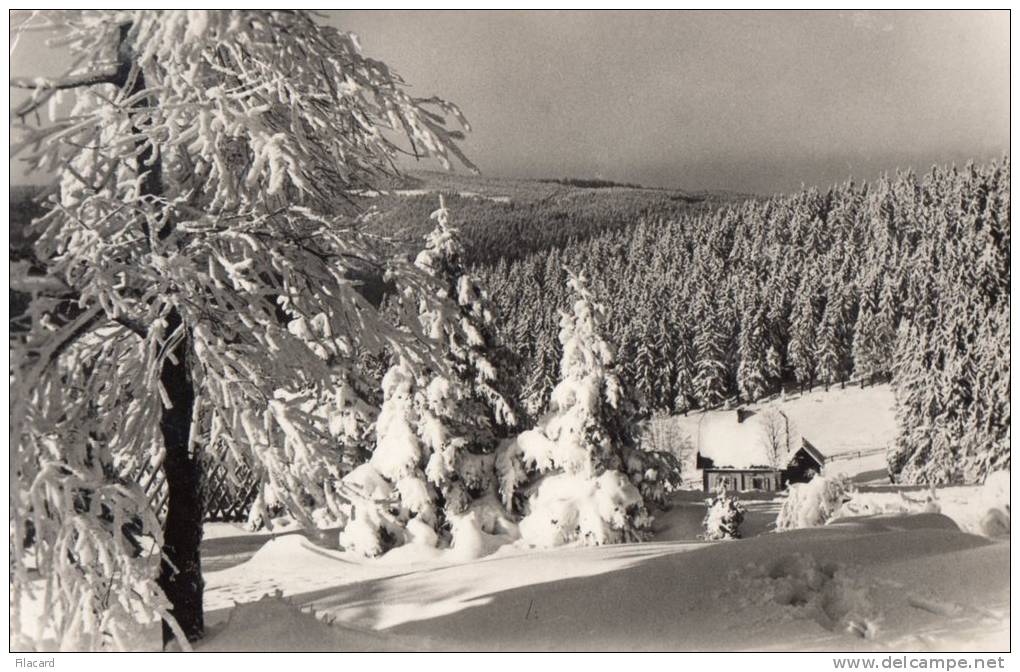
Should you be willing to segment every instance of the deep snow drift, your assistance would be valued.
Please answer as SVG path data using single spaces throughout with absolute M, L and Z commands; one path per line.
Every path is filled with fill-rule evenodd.
M 826 526 L 778 533 L 768 531 L 783 498 L 744 502 L 750 511 L 743 532 L 752 538 L 711 543 L 695 541 L 705 509 L 699 493 L 678 493 L 675 507 L 656 521 L 657 542 L 538 550 L 509 545 L 480 560 L 459 561 L 453 552 L 407 546 L 373 560 L 319 546 L 298 534 L 274 538 L 245 563 L 207 575 L 207 605 L 210 636 L 199 648 L 214 650 L 876 650 L 1003 650 L 1009 647 L 1009 542 L 966 533 L 943 514 L 875 515 L 839 519 Z M 279 590 L 283 598 L 258 599 Z

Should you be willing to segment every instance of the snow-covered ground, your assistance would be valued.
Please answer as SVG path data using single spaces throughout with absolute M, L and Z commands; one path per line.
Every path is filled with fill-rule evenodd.
M 507 548 L 481 560 L 457 564 L 441 553 L 429 557 L 369 560 L 319 547 L 298 534 L 271 540 L 246 563 L 207 575 L 207 603 L 210 635 L 201 649 L 319 650 L 433 649 L 536 650 L 803 650 L 980 650 L 1008 648 L 1009 602 L 1009 543 L 962 533 L 945 515 L 921 514 L 844 520 L 829 526 L 716 543 L 682 540 L 541 551 Z M 252 604 L 277 590 L 284 597 Z M 322 620 L 312 621 L 297 610 L 312 611 Z M 245 605 L 231 615 L 234 602 Z
M 945 514 L 924 513 L 924 491 L 875 490 L 858 492 L 841 518 L 823 527 L 776 533 L 771 530 L 784 497 L 742 492 L 747 514 L 741 529 L 745 539 L 710 543 L 698 540 L 705 511 L 703 492 L 676 492 L 671 510 L 658 514 L 653 542 L 537 551 L 512 545 L 478 560 L 460 561 L 452 552 L 408 545 L 374 560 L 336 549 L 332 531 L 317 543 L 298 533 L 270 538 L 245 562 L 206 575 L 209 636 L 200 647 L 205 650 L 1001 650 L 1009 649 L 1009 536 L 976 536 L 980 518 L 1009 495 L 1007 482 L 991 488 L 946 488 L 935 493 Z

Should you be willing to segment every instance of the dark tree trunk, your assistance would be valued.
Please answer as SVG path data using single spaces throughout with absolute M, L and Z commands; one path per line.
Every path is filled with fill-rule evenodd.
M 189 641 L 195 641 L 204 635 L 203 593 L 204 583 L 201 572 L 200 549 L 202 534 L 203 505 L 201 489 L 202 472 L 196 446 L 190 446 L 190 440 L 195 402 L 195 390 L 189 367 L 190 339 L 185 329 L 185 335 L 162 365 L 160 381 L 170 401 L 170 407 L 161 409 L 160 428 L 165 450 L 163 468 L 168 495 L 166 516 L 163 527 L 163 546 L 158 583 L 171 604 L 170 613 Z M 153 145 L 141 138 L 137 144 L 139 151 L 139 164 L 147 171 L 140 186 L 145 196 L 164 197 L 161 156 L 153 156 Z M 128 81 L 134 56 L 128 38 L 130 24 L 121 27 L 118 68 L 114 81 L 122 87 L 130 87 L 131 95 L 145 90 L 145 76 L 139 72 L 133 83 Z M 183 324 L 180 314 L 175 307 L 168 315 L 166 333 L 168 337 Z M 168 623 L 162 622 L 162 636 L 164 648 L 176 638 Z M 155 235 L 164 240 L 173 231 L 170 217 Z M 143 219 L 141 225 L 147 239 L 153 234 Z M 151 103 L 140 99 L 134 106 L 141 107 Z
M 204 632 L 203 597 L 204 583 L 201 572 L 200 547 L 202 535 L 203 504 L 201 494 L 201 469 L 197 454 L 193 454 L 189 439 L 192 425 L 195 396 L 194 386 L 188 365 L 188 340 L 186 337 L 174 350 L 175 362 L 167 358 L 161 372 L 160 380 L 169 397 L 172 407 L 163 409 L 160 427 L 166 450 L 163 466 L 168 490 L 167 512 L 164 524 L 163 555 L 158 583 L 172 604 L 170 612 L 190 642 L 201 638 Z M 175 308 L 168 316 L 167 335 L 181 325 L 181 318 Z M 165 621 L 162 628 L 164 647 L 176 637 Z

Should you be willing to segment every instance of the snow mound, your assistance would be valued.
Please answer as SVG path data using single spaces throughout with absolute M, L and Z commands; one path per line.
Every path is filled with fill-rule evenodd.
M 471 504 L 467 511 L 460 515 L 451 516 L 452 554 L 459 560 L 476 559 L 490 555 L 505 545 L 511 544 L 521 538 L 517 524 L 510 519 L 502 505 L 494 495 L 489 494 Z
M 829 524 L 833 526 L 851 526 L 855 528 L 872 532 L 885 532 L 911 530 L 940 529 L 959 531 L 959 527 L 950 517 L 937 513 L 918 513 L 909 515 L 899 514 L 881 514 L 873 516 L 857 517 L 843 517 L 831 520 Z
M 397 649 L 386 637 L 345 627 L 334 627 L 332 617 L 325 615 L 318 617 L 310 610 L 304 611 L 283 598 L 282 593 L 278 592 L 250 603 L 237 605 L 231 612 L 226 623 L 212 631 L 196 650 L 203 652 L 270 652 L 355 651 Z
M 273 529 L 265 527 L 252 531 L 245 523 L 223 522 L 207 522 L 203 524 L 203 540 L 223 539 L 256 535 L 263 535 L 268 536 L 280 533 L 282 527 L 282 531 L 296 531 L 300 529 L 300 525 L 296 523 L 292 526 L 288 525 L 282 525 L 278 527 L 274 520 Z
M 299 558 L 302 563 L 314 562 L 325 567 L 334 567 L 337 561 L 348 561 L 348 555 L 340 551 L 325 549 L 299 534 L 292 534 L 274 538 L 260 548 L 245 564 L 249 571 L 255 570 L 268 572 L 279 571 L 285 571 L 288 566 Z
M 941 513 L 948 517 L 963 531 L 991 538 L 1001 538 L 1010 536 L 1010 527 L 1009 470 L 991 474 L 981 486 L 955 486 L 923 491 L 906 492 L 901 490 L 856 491 L 838 512 L 837 517 L 842 518 L 879 515 L 900 515 L 922 513 Z

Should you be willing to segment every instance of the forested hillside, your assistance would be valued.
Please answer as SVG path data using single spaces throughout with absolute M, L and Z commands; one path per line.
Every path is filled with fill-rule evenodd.
M 641 218 L 670 219 L 687 212 L 705 212 L 747 196 L 722 192 L 695 192 L 648 188 L 599 180 L 566 179 L 558 180 L 498 179 L 467 175 L 419 171 L 406 176 L 379 191 L 363 192 L 352 200 L 363 211 L 367 229 L 408 244 L 408 250 L 417 250 L 430 229 L 429 214 L 435 209 L 439 194 L 443 194 L 459 225 L 467 259 L 478 264 L 503 258 L 516 259 L 541 250 L 631 226 Z
M 978 166 L 934 168 L 921 178 L 909 171 L 868 184 L 845 183 L 824 193 L 813 189 L 786 196 L 664 218 L 648 217 L 631 226 L 479 269 L 502 312 L 501 331 L 506 343 L 520 356 L 521 389 L 531 408 L 543 407 L 556 380 L 558 312 L 565 307 L 565 268 L 586 272 L 611 318 L 607 322 L 627 383 L 640 395 L 644 409 L 677 412 L 716 406 L 728 399 L 754 400 L 788 385 L 839 385 L 852 378 L 866 382 L 891 376 L 896 393 L 899 433 L 889 467 L 906 482 L 972 482 L 1009 465 L 1009 159 Z

